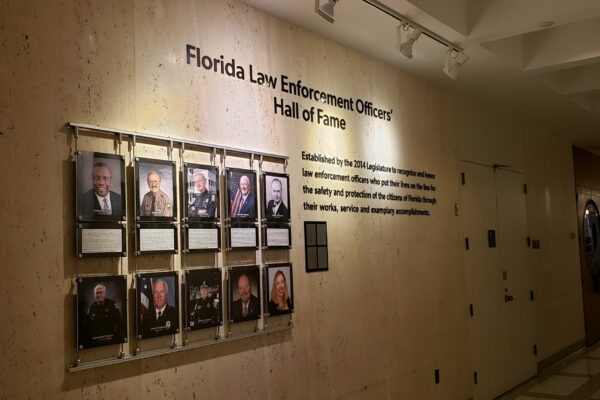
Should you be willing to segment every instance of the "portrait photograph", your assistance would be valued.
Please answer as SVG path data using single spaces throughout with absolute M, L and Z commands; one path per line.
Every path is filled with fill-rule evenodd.
M 138 274 L 137 279 L 137 306 L 136 331 L 138 339 L 143 339 L 179 333 L 178 276 L 176 272 L 164 272 L 159 273 Z
M 267 221 L 286 222 L 290 222 L 290 203 L 289 180 L 289 175 L 269 172 L 262 173 L 262 204 L 263 216 Z
M 287 263 L 283 264 L 272 264 L 265 267 L 265 313 L 271 316 L 275 315 L 292 313 L 294 308 L 293 304 L 293 291 L 292 268 L 291 264 Z
M 126 276 L 105 276 L 80 278 L 76 279 L 77 289 L 77 345 L 79 349 L 83 349 L 127 342 L 127 281 Z
M 227 173 L 228 205 L 229 217 L 232 220 L 257 220 L 257 198 L 256 173 L 251 170 L 228 168 Z
M 135 190 L 136 204 L 136 220 L 141 221 L 172 221 L 176 219 L 177 211 L 177 202 L 175 198 L 176 190 L 176 181 L 175 162 L 171 161 L 150 159 L 136 158 L 135 165 L 136 186 Z
M 219 214 L 219 171 L 217 167 L 186 163 L 184 169 L 183 190 L 185 219 L 192 221 L 214 221 L 218 220 Z
M 82 151 L 78 151 L 76 155 L 76 220 L 81 221 L 115 221 L 124 220 L 126 211 L 125 197 L 125 172 L 124 157 L 119 155 Z
M 190 270 L 186 271 L 186 326 L 189 330 L 193 330 L 218 326 L 222 324 L 222 289 L 221 270 L 217 268 L 204 269 Z
M 261 313 L 260 276 L 259 267 L 255 265 L 251 266 L 229 267 L 229 302 L 228 319 L 233 323 L 261 319 Z

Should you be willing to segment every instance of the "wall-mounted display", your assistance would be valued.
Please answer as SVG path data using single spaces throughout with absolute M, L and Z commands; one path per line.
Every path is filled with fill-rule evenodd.
M 218 326 L 222 324 L 222 289 L 221 270 L 217 268 L 190 270 L 186 271 L 186 326 L 188 330 L 193 330 Z
M 184 166 L 183 179 L 184 183 L 182 192 L 184 200 L 184 205 L 185 219 L 192 221 L 216 221 L 219 217 L 219 171 L 217 167 L 195 164 L 186 163 Z
M 306 272 L 313 272 L 328 271 L 328 248 L 327 225 L 326 221 L 305 221 L 304 224 L 305 250 L 305 268 Z
M 260 300 L 261 296 L 260 291 L 260 274 L 258 266 L 254 265 L 253 266 L 233 267 L 229 268 L 229 303 L 228 318 L 233 323 L 254 320 L 261 318 Z
M 136 224 L 136 255 L 151 254 L 177 254 L 177 227 L 175 223 L 165 224 L 158 223 L 154 224 L 145 223 L 143 224 Z
M 269 172 L 262 173 L 262 196 L 263 216 L 267 221 L 284 222 L 290 222 L 290 203 L 289 180 L 289 175 Z
M 267 266 L 264 270 L 265 280 L 265 310 L 267 315 L 274 315 L 292 313 L 294 309 L 293 302 L 293 285 L 292 266 L 288 263 L 272 264 Z
M 126 327 L 127 315 L 127 276 L 101 276 L 99 277 L 77 278 L 77 347 L 82 349 L 127 342 L 127 331 Z
M 78 221 L 115 221 L 124 220 L 126 207 L 125 198 L 125 176 L 124 157 L 119 155 L 92 152 L 78 151 L 76 155 L 76 213 Z
M 231 249 L 251 249 L 258 250 L 258 228 L 254 225 L 233 225 L 228 230 L 229 237 L 228 235 L 229 247 Z
M 192 223 L 184 224 L 183 236 L 184 240 L 184 252 L 188 253 L 212 251 L 216 251 L 219 252 L 221 243 L 219 226 L 214 224 Z
M 141 221 L 174 221 L 176 218 L 177 208 L 177 201 L 174 201 L 176 190 L 176 183 L 175 162 L 162 160 L 136 158 L 135 167 L 136 183 L 135 188 L 136 220 Z
M 137 277 L 137 296 L 136 309 L 137 313 L 136 324 L 136 334 L 139 339 L 143 339 L 171 334 L 175 334 L 179 332 L 178 277 L 176 272 L 164 272 L 160 273 L 155 273 L 139 274 Z
M 228 209 L 228 216 L 232 221 L 257 220 L 256 173 L 250 170 L 227 168 Z
M 289 224 L 270 224 L 263 227 L 263 246 L 267 248 L 291 248 L 291 229 Z
M 77 223 L 77 244 L 76 249 L 78 258 L 99 257 L 124 257 L 127 255 L 126 250 L 126 230 L 124 225 L 116 222 L 106 222 L 102 223 Z

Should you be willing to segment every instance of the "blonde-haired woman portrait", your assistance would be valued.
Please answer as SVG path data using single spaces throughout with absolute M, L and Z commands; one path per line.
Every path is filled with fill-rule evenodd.
M 287 281 L 285 275 L 281 270 L 277 270 L 274 276 L 270 300 L 268 306 L 270 316 L 271 315 L 282 314 L 291 312 L 291 300 L 289 296 L 288 289 Z

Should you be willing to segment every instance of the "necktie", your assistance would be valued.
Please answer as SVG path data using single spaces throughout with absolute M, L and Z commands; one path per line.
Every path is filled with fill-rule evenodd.
M 160 319 L 162 316 L 162 311 L 159 311 L 158 314 L 158 318 L 156 319 Z
M 103 212 L 104 210 L 105 214 L 109 214 L 110 213 L 110 209 L 108 205 L 108 202 L 106 198 L 104 198 L 103 201 Z
M 248 307 L 247 305 L 243 305 L 243 317 L 246 317 L 248 314 Z
M 155 212 L 155 206 L 156 196 L 152 196 L 151 210 L 150 210 L 152 214 Z

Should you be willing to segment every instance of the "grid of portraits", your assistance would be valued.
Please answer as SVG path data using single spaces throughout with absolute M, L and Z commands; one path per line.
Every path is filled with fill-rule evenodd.
M 289 175 L 268 172 L 261 175 L 261 181 L 257 183 L 257 173 L 250 169 L 227 168 L 224 174 L 226 196 L 221 196 L 220 169 L 212 165 L 185 163 L 178 177 L 175 161 L 135 157 L 132 161 L 134 178 L 133 203 L 136 255 L 176 254 L 180 233 L 185 252 L 202 251 L 221 252 L 221 219 L 225 217 L 225 238 L 229 239 L 229 250 L 259 250 L 259 220 L 275 233 L 287 227 L 289 235 L 290 207 Z M 135 319 L 133 336 L 139 340 L 178 334 L 181 328 L 190 331 L 223 326 L 225 321 L 231 324 L 259 320 L 264 316 L 291 313 L 293 309 L 291 265 L 280 265 L 280 271 L 271 271 L 270 267 L 261 268 L 257 265 L 228 267 L 225 282 L 222 277 L 222 267 L 185 269 L 185 284 L 180 287 L 178 271 L 135 274 L 135 298 L 129 299 Z M 75 218 L 77 238 L 77 257 L 127 257 L 127 179 L 124 156 L 98 152 L 76 151 L 76 180 Z M 125 343 L 128 339 L 128 298 L 127 275 L 80 277 L 76 279 L 76 340 L 78 350 Z M 182 222 L 181 228 L 176 225 L 179 206 Z M 181 188 L 177 192 L 177 180 Z

